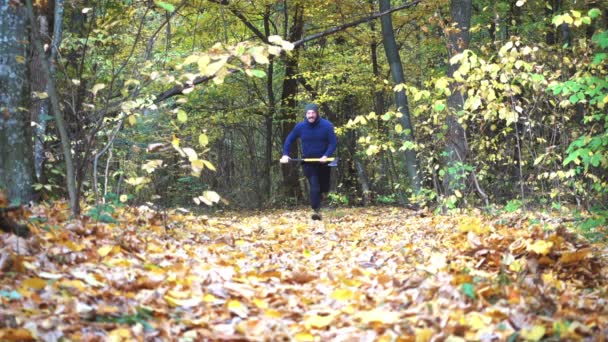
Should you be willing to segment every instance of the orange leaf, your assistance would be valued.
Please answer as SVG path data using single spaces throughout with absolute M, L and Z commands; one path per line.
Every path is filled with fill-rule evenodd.
M 16 329 L 12 328 L 2 328 L 0 331 L 0 340 L 5 341 L 36 341 L 29 330 L 21 328 Z
M 589 253 L 591 252 L 591 248 L 586 248 L 575 252 L 567 252 L 562 255 L 559 260 L 561 263 L 566 264 L 570 264 L 575 263 L 581 261 L 586 258 Z

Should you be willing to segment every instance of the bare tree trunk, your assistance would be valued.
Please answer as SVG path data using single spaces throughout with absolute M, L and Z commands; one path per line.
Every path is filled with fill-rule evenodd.
M 24 203 L 31 200 L 33 195 L 32 186 L 33 179 L 32 172 L 32 154 L 28 130 L 29 117 L 26 112 L 19 109 L 25 107 L 27 90 L 26 61 L 27 42 L 26 19 L 26 10 L 24 6 L 9 0 L 0 0 L 0 58 L 0 188 L 6 188 L 10 202 Z
M 392 20 L 390 15 L 386 15 L 381 18 L 384 47 L 387 59 L 390 65 L 390 68 L 393 79 L 396 84 L 403 84 L 405 81 L 402 64 L 400 58 L 397 44 L 394 35 L 394 30 L 392 24 Z M 404 141 L 414 143 L 414 128 L 411 123 L 407 96 L 404 90 L 395 93 L 395 100 L 396 106 L 402 114 L 401 123 L 404 129 Z M 414 193 L 418 193 L 421 187 L 418 169 L 416 153 L 414 149 L 408 148 L 405 153 L 407 174 L 409 179 L 410 185 Z M 380 0 L 380 12 L 390 9 L 390 0 Z

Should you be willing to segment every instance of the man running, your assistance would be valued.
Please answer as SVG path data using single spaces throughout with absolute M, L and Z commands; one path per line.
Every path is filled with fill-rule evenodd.
M 327 158 L 331 157 L 335 150 L 337 145 L 337 140 L 333 126 L 331 122 L 320 117 L 319 112 L 319 108 L 315 103 L 311 103 L 305 106 L 305 120 L 297 124 L 287 137 L 283 149 L 283 155 L 279 162 L 284 163 L 289 163 L 289 150 L 292 143 L 299 137 L 301 141 L 302 151 L 302 158 L 320 158 L 320 162 L 316 163 L 303 163 L 304 174 L 309 182 L 310 194 L 310 204 L 313 211 L 312 220 L 321 220 L 320 210 L 321 200 L 321 196 L 329 192 L 330 184 L 330 168 L 327 164 Z

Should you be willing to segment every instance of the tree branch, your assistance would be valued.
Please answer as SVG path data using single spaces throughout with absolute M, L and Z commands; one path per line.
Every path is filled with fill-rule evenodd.
M 359 19 L 355 21 L 338 26 L 325 31 L 304 38 L 294 42 L 292 42 L 296 48 L 303 45 L 304 43 L 324 37 L 344 30 L 351 27 L 359 25 L 403 9 L 409 8 L 415 6 L 423 0 L 416 0 L 381 12 L 375 13 L 367 17 Z M 212 75 L 210 76 L 200 76 L 194 79 L 192 84 L 182 85 L 175 86 L 158 95 L 154 103 L 157 104 L 171 97 L 181 94 L 183 90 L 211 80 L 216 76 Z M 244 20 L 244 23 L 259 37 L 266 42 L 265 35 L 254 27 L 250 27 Z M 209 0 L 209 1 L 223 5 L 227 5 L 228 4 L 227 0 Z M 237 70 L 231 70 L 228 72 L 232 73 Z
M 365 23 L 400 10 L 412 7 L 416 5 L 423 0 L 415 0 L 413 1 L 381 12 L 377 12 L 367 17 L 359 19 L 355 21 L 331 28 L 331 29 L 315 34 L 309 36 L 304 38 L 297 41 L 291 42 L 296 46 L 294 47 L 298 47 L 309 41 L 317 39 L 339 32 L 351 27 L 356 26 L 360 24 Z
M 230 5 L 229 4 L 227 0 L 208 0 L 211 2 L 225 6 L 229 6 L 229 10 L 247 26 L 257 37 L 263 41 L 263 42 L 268 44 L 269 42 L 266 35 L 265 35 L 248 20 L 242 13 L 238 11 L 234 8 L 227 5 Z

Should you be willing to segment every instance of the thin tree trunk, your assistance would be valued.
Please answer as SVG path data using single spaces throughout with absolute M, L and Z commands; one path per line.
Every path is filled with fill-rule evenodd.
M 47 87 L 53 113 L 55 118 L 55 122 L 60 135 L 63 153 L 66 166 L 66 179 L 68 190 L 71 211 L 73 215 L 78 215 L 80 211 L 78 196 L 76 189 L 76 181 L 71 151 L 71 146 L 63 115 L 60 108 L 58 94 L 55 87 L 54 80 L 50 78 L 51 71 L 48 60 L 43 59 L 43 66 L 42 70 L 48 81 Z M 37 29 L 32 4 L 32 0 L 26 0 L 27 12 L 30 22 L 33 35 L 32 43 L 41 55 L 44 51 Z
M 43 182 L 43 177 L 42 170 L 44 159 L 44 136 L 46 131 L 47 121 L 49 114 L 49 109 L 50 105 L 48 97 L 40 97 L 41 94 L 46 93 L 47 80 L 43 77 L 44 73 L 40 70 L 43 66 L 42 59 L 47 58 L 45 53 L 41 54 L 34 48 L 31 54 L 30 65 L 30 83 L 31 91 L 39 94 L 33 98 L 30 105 L 30 110 L 32 121 L 36 123 L 34 130 L 34 166 L 36 178 L 39 183 Z M 38 10 L 41 14 L 37 15 L 37 21 L 39 25 L 39 30 L 46 45 L 49 41 L 49 19 L 46 15 L 44 9 Z
M 282 115 L 281 128 L 281 141 L 285 141 L 287 136 L 293 128 L 297 120 L 299 111 L 296 110 L 297 104 L 296 98 L 297 90 L 297 81 L 296 76 L 298 68 L 298 61 L 299 49 L 295 49 L 292 56 L 285 58 L 285 72 L 281 100 Z M 282 165 L 282 171 L 284 182 L 285 190 L 288 196 L 302 199 L 302 193 L 299 182 L 299 170 L 291 165 Z M 293 22 L 288 39 L 290 41 L 295 41 L 301 38 L 303 33 L 303 10 L 301 6 L 297 6 L 293 18 Z M 289 150 L 290 155 L 295 156 L 297 152 L 297 144 L 292 144 L 290 152 Z
M 9 201 L 19 203 L 25 203 L 32 199 L 33 194 L 32 187 L 33 178 L 32 171 L 32 154 L 28 131 L 29 118 L 26 112 L 19 109 L 25 107 L 27 88 L 26 63 L 27 39 L 25 7 L 8 0 L 0 0 L 0 50 L 2 54 L 0 58 L 0 187 L 7 190 Z
M 271 196 L 272 171 L 271 167 L 273 163 L 272 157 L 273 145 L 273 127 L 274 117 L 276 113 L 274 86 L 274 64 L 275 62 L 273 56 L 270 56 L 270 60 L 267 69 L 266 89 L 268 100 L 268 111 L 265 117 L 265 148 L 264 161 L 263 190 L 265 200 L 269 200 Z M 264 32 L 267 37 L 271 34 L 270 27 L 270 7 L 267 7 L 267 11 L 264 18 Z
M 404 73 L 396 41 L 394 35 L 392 20 L 390 15 L 386 15 L 381 18 L 384 47 L 387 59 L 390 65 L 390 68 L 393 79 L 396 84 L 401 84 L 405 83 Z M 407 96 L 404 90 L 395 93 L 395 100 L 396 106 L 402 114 L 401 123 L 404 129 L 404 141 L 410 143 L 414 143 L 414 128 L 411 123 Z M 405 152 L 407 174 L 409 179 L 410 185 L 414 193 L 419 193 L 420 189 L 420 178 L 418 173 L 418 169 L 416 153 L 414 149 L 408 148 Z M 380 0 L 380 12 L 390 9 L 390 0 Z
M 448 114 L 447 121 L 448 131 L 446 136 L 447 166 L 448 170 L 444 179 L 444 188 L 447 195 L 451 195 L 457 190 L 463 190 L 467 179 L 463 168 L 467 158 L 468 152 L 468 147 L 464 130 L 462 126 L 458 121 L 458 112 L 463 109 L 466 95 L 462 93 L 459 88 L 460 84 L 453 81 L 450 86 L 451 90 L 451 95 L 447 98 Z M 452 24 L 449 29 L 448 36 L 448 56 L 451 57 L 467 49 L 470 41 L 469 29 L 472 10 L 472 0 L 452 0 L 450 5 Z M 453 77 L 454 73 L 460 66 L 460 64 L 449 64 L 448 69 L 448 77 Z

